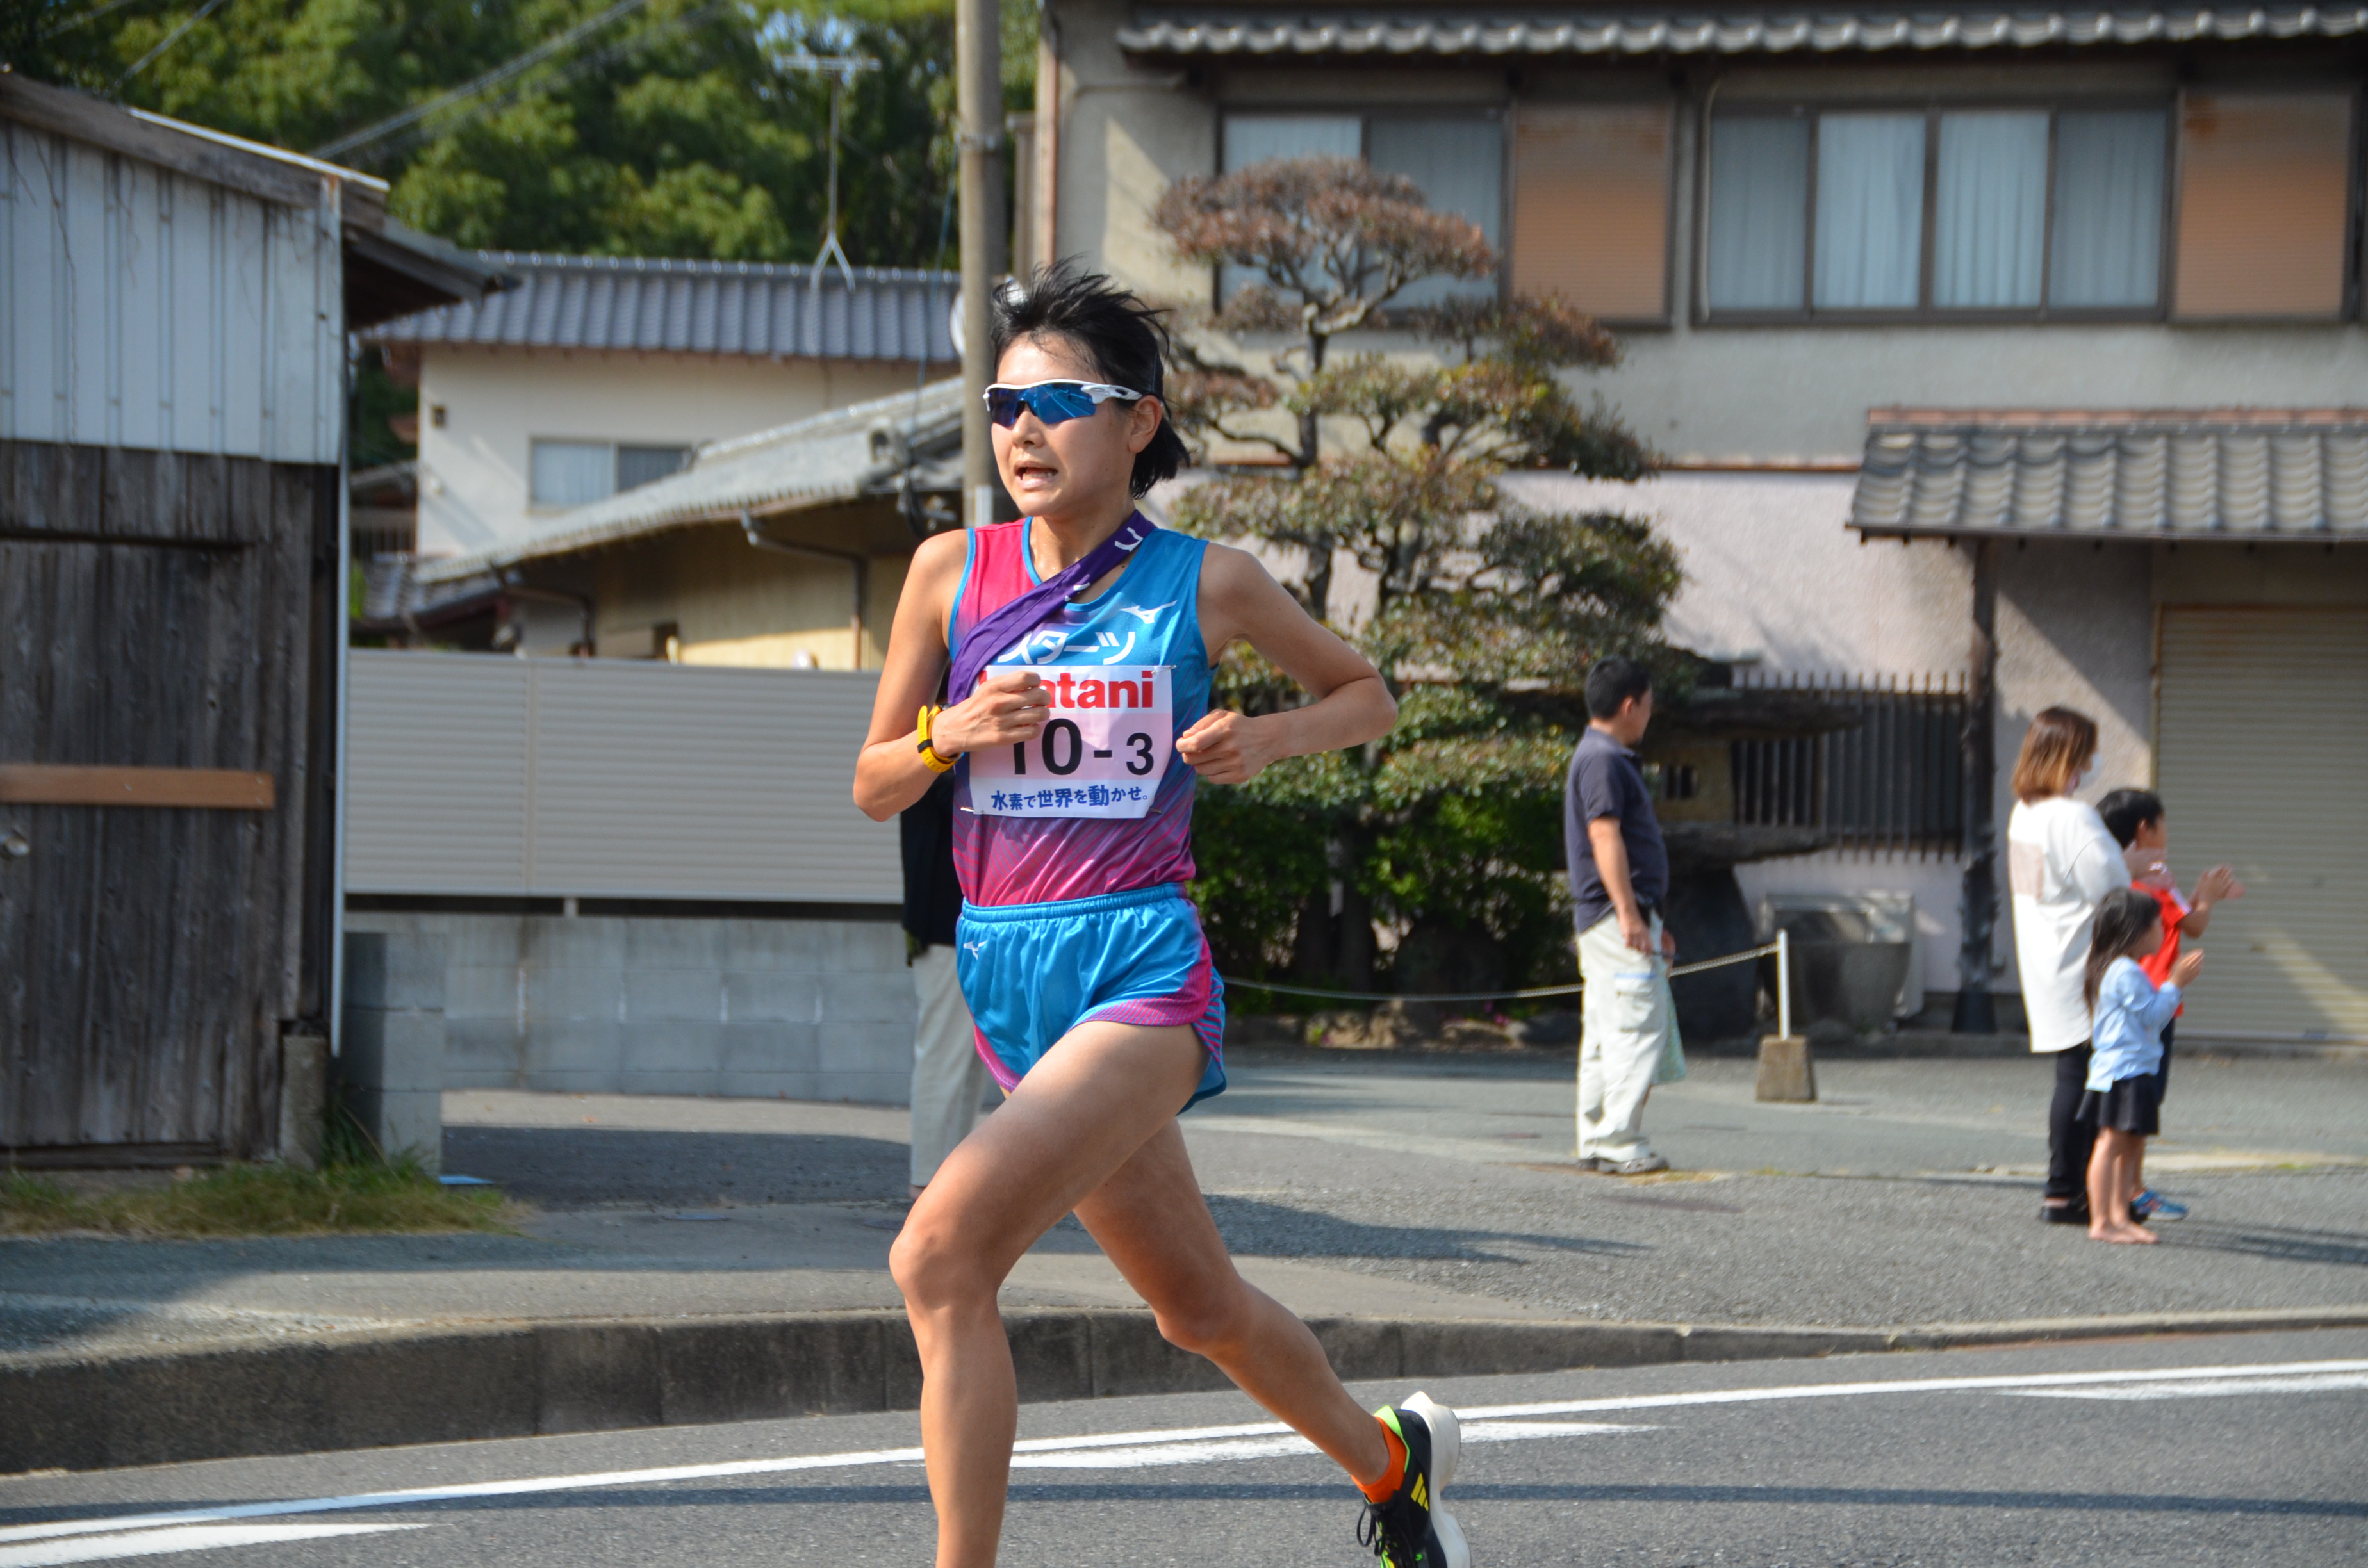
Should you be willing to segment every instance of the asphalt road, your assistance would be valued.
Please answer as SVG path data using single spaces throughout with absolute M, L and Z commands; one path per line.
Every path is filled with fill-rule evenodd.
M 1580 1176 L 1569 1165 L 1570 1063 L 1541 1054 L 1464 1058 L 1304 1053 L 1237 1059 L 1234 1087 L 1183 1119 L 1218 1224 L 1250 1278 L 1302 1313 L 1884 1325 L 2368 1302 L 2368 1063 L 2181 1058 L 2148 1166 L 2157 1186 L 2195 1209 L 2154 1248 L 2106 1247 L 2036 1220 L 2050 1066 L 2029 1059 L 1836 1062 L 1823 1066 L 1816 1105 L 1757 1104 L 1749 1061 L 1700 1057 L 1685 1082 L 1655 1091 L 1646 1126 L 1679 1169 L 1664 1180 Z M 831 1310 L 898 1304 L 884 1262 L 903 1213 L 907 1114 L 891 1107 L 470 1091 L 446 1096 L 449 1168 L 492 1177 L 541 1210 L 525 1236 L 356 1236 L 159 1244 L 92 1239 L 0 1240 L 0 1357 L 300 1335 L 380 1325 L 528 1318 Z M 1011 1309 L 1135 1305 L 1137 1301 L 1074 1225 L 1059 1228 L 1024 1259 L 1004 1295 Z
M 2361 1560 L 2368 1540 L 2368 1331 L 2159 1339 L 2053 1347 L 1441 1381 L 1431 1391 L 1465 1412 L 1465 1462 L 1446 1496 L 1473 1542 L 1476 1568 L 1588 1564 L 1799 1568 L 1834 1564 L 2317 1564 Z M 461 1568 L 822 1563 L 924 1568 L 933 1538 L 912 1415 L 829 1418 L 206 1464 L 0 1482 L 0 1568 L 184 1557 L 197 1568 Z M 1328 1462 L 1274 1435 L 1237 1395 L 1201 1395 L 1029 1406 L 1003 1561 L 1008 1568 L 1237 1563 L 1311 1568 L 1370 1562 L 1351 1540 L 1356 1501 Z

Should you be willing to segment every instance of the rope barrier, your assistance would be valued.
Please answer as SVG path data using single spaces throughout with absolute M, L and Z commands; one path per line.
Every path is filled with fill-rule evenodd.
M 1267 991 L 1281 994 L 1323 999 L 1381 1002 L 1474 1002 L 1502 1000 L 1523 1000 L 1577 994 L 1584 988 L 1580 983 L 1507 991 L 1459 994 L 1386 994 L 1309 988 L 1271 982 L 1222 977 L 1229 988 Z M 1668 977 L 1674 978 L 1779 953 L 1784 944 L 1776 940 L 1758 947 L 1669 969 Z

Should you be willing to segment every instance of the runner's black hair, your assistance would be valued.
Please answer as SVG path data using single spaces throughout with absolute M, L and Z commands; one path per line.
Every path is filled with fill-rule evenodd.
M 1068 259 L 1037 269 L 1028 279 L 1008 281 L 995 296 L 990 346 L 996 364 L 1009 347 L 1025 337 L 1063 337 L 1081 348 L 1101 381 L 1162 399 L 1162 420 L 1150 443 L 1135 456 L 1129 489 L 1137 499 L 1179 471 L 1189 456 L 1165 409 L 1163 360 L 1168 339 L 1160 311 L 1147 305 L 1101 274 L 1086 271 Z
M 1611 655 L 1598 662 L 1589 672 L 1585 684 L 1586 705 L 1590 719 L 1608 721 L 1616 718 L 1628 698 L 1643 698 L 1652 687 L 1649 669 L 1638 661 L 1621 655 Z
M 2135 888 L 2125 887 L 2110 892 L 2098 904 L 2092 925 L 2092 942 L 2084 971 L 2084 996 L 2087 1006 L 2094 1009 L 2105 971 L 2117 957 L 2135 956 L 2133 949 L 2161 919 L 2160 906 L 2151 895 Z
M 2132 789 L 2112 790 L 2100 801 L 2097 808 L 2106 828 L 2123 849 L 2130 847 L 2138 830 L 2164 816 L 2165 808 L 2159 797 L 2152 791 Z

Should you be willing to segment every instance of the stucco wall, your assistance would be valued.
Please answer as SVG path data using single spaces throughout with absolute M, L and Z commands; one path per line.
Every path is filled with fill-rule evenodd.
M 1555 475 L 1519 475 L 1507 480 L 1507 490 L 1541 509 L 1614 512 L 1648 517 L 1679 552 L 1686 579 L 1665 628 L 1670 639 L 1710 656 L 1749 661 L 1761 670 L 1782 674 L 1918 675 L 1963 671 L 1969 645 L 1970 562 L 1965 552 L 1937 542 L 1863 544 L 1845 525 L 1856 476 L 1850 473 L 1672 472 L 1634 485 Z
M 523 536 L 551 513 L 529 506 L 529 447 L 534 437 L 687 445 L 743 435 L 913 386 L 913 369 L 891 364 L 430 347 L 423 350 L 420 386 L 418 551 L 427 555 L 461 553 Z

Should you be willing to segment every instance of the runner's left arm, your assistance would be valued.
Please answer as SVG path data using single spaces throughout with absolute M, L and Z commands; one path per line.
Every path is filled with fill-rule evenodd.
M 1211 711 L 1178 739 L 1178 753 L 1211 783 L 1244 783 L 1276 760 L 1359 745 L 1387 733 L 1395 721 L 1396 703 L 1374 667 L 1338 636 L 1316 621 L 1247 552 L 1212 543 L 1203 561 L 1200 601 L 1201 621 L 1212 665 L 1226 644 L 1239 637 L 1308 690 L 1316 699 L 1306 706 L 1254 718 L 1225 710 Z

